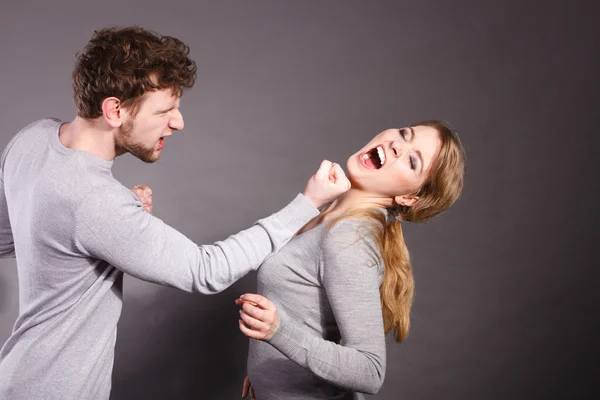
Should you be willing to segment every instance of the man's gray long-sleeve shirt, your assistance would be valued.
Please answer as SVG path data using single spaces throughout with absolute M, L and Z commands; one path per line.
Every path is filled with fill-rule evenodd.
M 157 218 L 145 212 L 138 198 L 111 175 L 112 161 L 103 160 L 82 151 L 66 148 L 59 140 L 60 120 L 44 119 L 27 126 L 14 137 L 2 155 L 0 169 L 0 257 L 17 257 L 19 283 L 19 315 L 11 335 L 0 351 L 0 399 L 46 399 L 108 399 L 110 392 L 117 323 L 121 314 L 123 272 L 147 281 L 182 289 L 189 292 L 217 293 L 259 266 L 264 259 L 280 249 L 300 227 L 319 213 L 301 194 L 279 212 L 259 221 L 250 228 L 213 245 L 199 246 Z

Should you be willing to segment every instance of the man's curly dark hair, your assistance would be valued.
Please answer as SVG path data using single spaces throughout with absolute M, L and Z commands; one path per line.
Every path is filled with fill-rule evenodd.
M 77 54 L 77 61 L 72 75 L 74 92 L 74 98 L 78 116 L 88 119 L 96 118 L 102 116 L 102 102 L 108 97 L 117 97 L 124 107 L 130 107 L 134 112 L 143 95 L 150 90 L 171 88 L 178 97 L 184 90 L 193 86 L 196 78 L 196 63 L 188 57 L 189 47 L 180 40 L 169 36 L 162 36 L 137 26 L 118 29 L 109 28 L 96 31 L 82 52 Z

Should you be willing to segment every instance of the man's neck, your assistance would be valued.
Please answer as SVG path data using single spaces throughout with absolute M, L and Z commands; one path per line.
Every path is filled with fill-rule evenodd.
M 110 129 L 105 128 L 101 124 L 77 116 L 73 121 L 63 124 L 60 129 L 59 135 L 59 139 L 64 146 L 71 149 L 84 151 L 97 157 L 111 162 L 117 155 L 115 148 L 114 132 Z

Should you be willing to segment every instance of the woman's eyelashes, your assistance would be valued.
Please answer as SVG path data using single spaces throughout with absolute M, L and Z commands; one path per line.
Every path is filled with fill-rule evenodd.
M 408 142 L 408 129 L 404 128 L 400 128 L 402 129 L 399 129 L 400 136 L 407 142 Z M 416 169 L 416 163 L 415 158 L 411 155 L 408 160 L 411 169 L 414 170 Z M 397 156 L 397 152 L 394 148 L 394 152 Z

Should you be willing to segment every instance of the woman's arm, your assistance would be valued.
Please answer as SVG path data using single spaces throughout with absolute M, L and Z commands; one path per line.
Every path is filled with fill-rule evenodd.
M 382 277 L 376 244 L 368 236 L 358 240 L 356 221 L 340 221 L 327 235 L 323 243 L 323 255 L 322 280 L 341 335 L 340 344 L 323 339 L 279 312 L 273 303 L 259 295 L 244 295 L 240 298 L 244 303 L 242 317 L 247 326 L 240 322 L 240 328 L 247 336 L 267 341 L 290 359 L 327 382 L 346 389 L 373 394 L 379 390 L 384 380 L 386 356 L 384 332 L 379 289 Z

